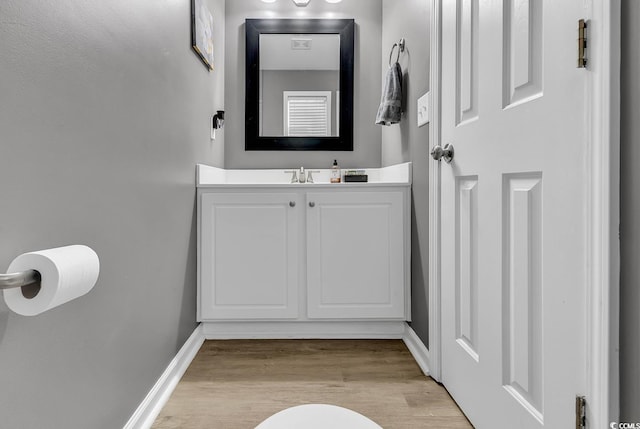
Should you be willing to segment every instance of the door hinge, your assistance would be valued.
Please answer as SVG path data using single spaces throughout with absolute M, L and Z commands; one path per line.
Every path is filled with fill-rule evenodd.
M 587 23 L 584 19 L 580 19 L 578 23 L 578 57 L 577 68 L 586 68 L 587 62 L 586 54 L 587 44 L 587 36 L 586 31 L 587 27 Z
M 575 408 L 576 416 L 576 429 L 586 429 L 586 398 L 583 396 L 576 396 Z

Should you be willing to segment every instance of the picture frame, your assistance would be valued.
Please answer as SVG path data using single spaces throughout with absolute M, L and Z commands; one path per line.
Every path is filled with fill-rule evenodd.
M 214 67 L 213 42 L 213 17 L 204 0 L 191 0 L 191 43 L 193 49 L 210 72 Z

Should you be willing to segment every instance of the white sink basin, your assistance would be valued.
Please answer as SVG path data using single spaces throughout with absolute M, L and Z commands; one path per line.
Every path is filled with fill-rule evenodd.
M 368 176 L 368 183 L 350 183 L 330 184 L 330 169 L 304 169 L 313 171 L 314 183 L 291 183 L 292 173 L 287 171 L 295 169 L 282 169 L 228 170 L 202 164 L 197 164 L 196 177 L 197 187 L 207 187 L 230 186 L 238 185 L 243 186 L 317 186 L 321 185 L 342 186 L 364 186 L 374 184 L 378 185 L 389 184 L 411 184 L 411 162 L 380 168 L 369 168 L 363 169 Z

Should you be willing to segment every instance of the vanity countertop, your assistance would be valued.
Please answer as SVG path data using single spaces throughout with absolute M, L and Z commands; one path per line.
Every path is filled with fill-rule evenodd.
M 201 188 L 241 188 L 270 187 L 327 188 L 345 188 L 349 187 L 358 188 L 374 186 L 378 187 L 391 186 L 410 186 L 412 178 L 411 169 L 411 162 L 381 168 L 357 168 L 368 175 L 368 182 L 363 183 L 355 182 L 330 183 L 331 169 L 317 169 L 309 168 L 304 170 L 313 172 L 314 183 L 290 183 L 292 173 L 287 171 L 294 169 L 263 169 L 247 170 L 237 169 L 229 170 L 197 163 L 196 172 L 196 187 Z M 341 171 L 351 170 L 351 168 L 345 168 Z

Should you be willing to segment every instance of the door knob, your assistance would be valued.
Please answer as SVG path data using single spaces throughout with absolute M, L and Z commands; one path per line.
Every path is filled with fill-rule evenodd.
M 436 145 L 431 151 L 430 153 L 434 160 L 439 161 L 442 159 L 447 163 L 451 162 L 454 156 L 454 147 L 450 144 L 446 144 L 443 149 L 440 145 Z
M 311 207 L 311 208 L 315 207 L 315 202 L 309 202 L 309 207 Z
M 295 201 L 290 201 L 289 204 L 290 207 L 295 207 L 296 203 Z

